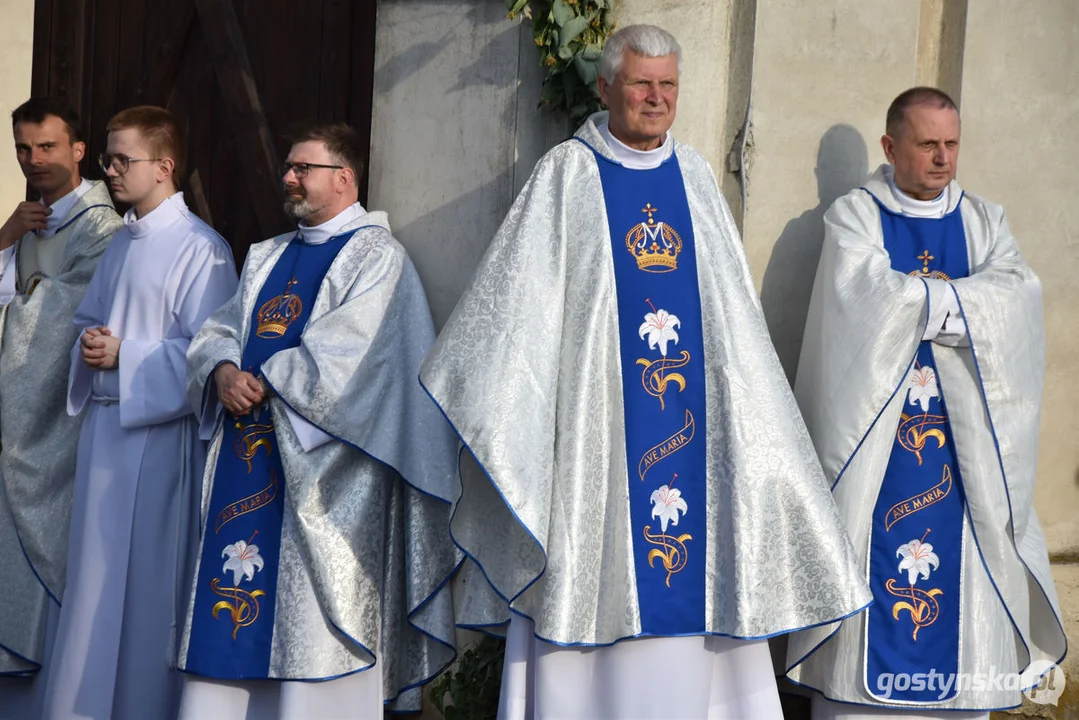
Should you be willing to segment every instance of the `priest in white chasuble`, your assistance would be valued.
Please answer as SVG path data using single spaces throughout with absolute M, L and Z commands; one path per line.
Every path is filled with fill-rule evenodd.
M 766 637 L 846 617 L 862 609 L 870 598 L 770 339 L 733 220 L 706 160 L 668 133 L 675 116 L 681 51 L 673 36 L 654 26 L 629 26 L 612 35 L 604 50 L 599 91 L 611 110 L 591 116 L 573 137 L 542 158 L 487 251 L 480 267 L 424 364 L 420 379 L 453 424 L 468 450 L 461 463 L 463 488 L 450 528 L 455 540 L 482 570 L 502 605 L 466 595 L 459 623 L 492 626 L 510 620 L 501 698 L 501 718 L 780 718 L 781 710 Z
M 187 396 L 186 353 L 191 340 L 208 316 L 235 294 L 237 278 L 230 247 L 216 232 L 189 211 L 178 188 L 186 156 L 182 132 L 174 116 L 162 108 L 144 106 L 126 109 L 108 121 L 107 152 L 99 159 L 116 198 L 131 207 L 101 260 L 73 321 L 82 334 L 72 348 L 67 412 L 83 416 L 69 543 L 66 588 L 48 676 L 44 716 L 113 719 L 176 716 L 182 681 L 175 668 L 176 632 L 188 591 L 199 527 L 199 503 L 206 444 L 198 438 L 198 422 Z
M 74 481 L 80 419 L 68 417 L 65 408 L 70 349 L 80 334 L 71 322 L 99 260 L 113 234 L 122 226 L 104 183 L 83 180 L 78 169 L 86 150 L 78 117 L 64 102 L 51 98 L 32 98 L 12 112 L 16 156 L 30 187 L 41 199 L 20 203 L 0 229 L 0 522 L 0 676 L 0 682 L 0 718 L 33 716 L 41 697 L 40 669 L 47 653 L 47 617 L 55 620 L 64 589 L 68 524 Z
M 882 144 L 887 160 L 862 187 L 837 200 L 825 216 L 825 241 L 811 301 L 795 392 L 875 602 L 867 612 L 838 624 L 797 634 L 789 642 L 788 677 L 815 690 L 814 717 L 818 719 L 905 718 L 988 718 L 990 710 L 1013 707 L 1065 653 L 1066 641 L 1044 540 L 1032 502 L 1045 360 L 1040 283 L 1020 254 L 1002 207 L 963 190 L 955 180 L 960 140 L 960 118 L 954 101 L 936 88 L 914 88 L 899 95 L 889 109 Z
M 383 709 L 420 710 L 421 687 L 454 659 L 453 611 L 448 580 L 461 560 L 448 532 L 456 458 L 456 437 L 416 380 L 420 365 L 435 336 L 421 281 L 403 248 L 393 239 L 384 213 L 366 211 L 357 200 L 363 161 L 359 139 L 348 125 L 319 125 L 296 137 L 282 170 L 287 212 L 301 221 L 299 229 L 251 247 L 236 296 L 210 318 L 191 345 L 188 357 L 190 400 L 202 409 L 203 430 L 213 435 L 205 478 L 202 543 L 180 649 L 180 666 L 187 674 L 180 716 L 188 720 L 212 718 L 381 718 Z

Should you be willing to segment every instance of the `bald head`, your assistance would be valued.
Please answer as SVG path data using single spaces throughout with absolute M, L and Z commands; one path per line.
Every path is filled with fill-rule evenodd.
M 955 178 L 959 152 L 960 124 L 958 112 L 952 99 L 938 89 L 918 87 L 904 92 L 894 100 L 887 114 L 887 133 L 880 139 L 886 159 L 894 168 L 894 182 L 901 191 L 916 199 L 929 200 L 939 197 L 942 191 Z
M 907 122 L 908 110 L 914 107 L 923 107 L 939 110 L 954 110 L 958 115 L 958 107 L 948 94 L 936 88 L 922 86 L 908 89 L 895 98 L 888 109 L 886 117 L 886 133 L 894 138 L 900 134 Z

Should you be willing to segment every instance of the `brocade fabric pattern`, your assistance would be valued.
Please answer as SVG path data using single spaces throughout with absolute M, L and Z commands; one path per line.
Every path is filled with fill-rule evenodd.
M 425 362 L 420 378 L 453 424 L 478 465 L 465 456 L 461 464 L 463 490 L 453 516 L 453 539 L 479 564 L 498 595 L 479 582 L 468 583 L 459 604 L 459 623 L 481 625 L 508 618 L 509 608 L 536 621 L 536 636 L 559 644 L 604 645 L 641 634 L 629 517 L 619 341 L 611 243 L 594 148 L 615 161 L 596 128 L 603 114 L 592 116 L 572 140 L 555 147 L 540 161 L 491 244 L 477 272 Z M 798 409 L 772 346 L 734 223 L 706 161 L 688 145 L 676 143 L 692 217 L 703 315 L 708 426 L 697 430 L 706 433 L 708 498 L 706 633 L 756 639 L 841 618 L 867 605 L 869 593 L 844 532 Z
M 330 678 L 363 670 L 377 663 L 390 709 L 420 710 L 420 685 L 438 674 L 454 658 L 453 611 L 448 580 L 461 559 L 448 534 L 450 501 L 456 493 L 456 437 L 414 379 L 434 333 L 422 286 L 407 254 L 371 212 L 345 225 L 339 232 L 360 228 L 335 259 L 320 288 L 299 347 L 277 352 L 261 369 L 276 394 L 270 401 L 285 473 L 286 503 L 269 675 L 274 679 Z M 197 408 L 216 401 L 211 372 L 223 360 L 238 364 L 259 290 L 293 233 L 252 246 L 235 299 L 212 316 L 192 344 L 189 354 L 189 393 Z M 305 452 L 286 417 L 284 404 L 337 440 Z M 218 431 L 210 449 L 204 498 L 208 498 L 221 439 Z M 180 667 L 184 668 L 193 609 L 189 609 L 181 644 Z
M 66 242 L 61 267 L 56 276 L 43 278 L 29 294 L 20 294 L 0 310 L 0 447 L 0 549 L 0 586 L 6 598 L 0 609 L 0 672 L 24 672 L 38 670 L 42 657 L 48 596 L 61 600 L 64 590 L 71 505 L 74 489 L 77 449 L 82 417 L 68 417 L 66 403 L 71 351 L 81 331 L 71 322 L 100 258 L 115 232 L 124 225 L 115 211 L 105 183 L 98 181 L 72 206 L 51 243 Z M 31 232 L 20 241 L 19 253 L 24 252 L 21 244 L 38 242 Z
M 1042 532 L 1033 508 L 1040 402 L 1044 378 L 1044 342 L 1040 282 L 1020 255 L 1002 208 L 962 190 L 954 180 L 948 194 L 962 215 L 971 274 L 954 282 L 972 347 L 932 346 L 940 388 L 946 399 L 969 511 L 964 527 L 959 673 L 1021 673 L 1031 662 L 1058 663 L 1066 650 L 1060 611 Z M 881 166 L 864 186 L 839 199 L 825 215 L 826 234 L 809 311 L 796 388 L 798 400 L 862 568 L 867 566 L 871 512 L 882 481 L 914 368 L 910 366 L 926 325 L 928 294 L 923 281 L 892 270 L 883 242 L 879 209 L 870 194 L 899 213 Z M 864 688 L 865 618 L 853 617 L 837 627 L 817 628 L 792 635 L 788 647 L 787 676 L 838 701 L 875 704 Z M 1019 689 L 989 686 L 981 689 L 968 688 L 952 701 L 919 707 L 976 710 L 1017 706 L 1021 700 Z

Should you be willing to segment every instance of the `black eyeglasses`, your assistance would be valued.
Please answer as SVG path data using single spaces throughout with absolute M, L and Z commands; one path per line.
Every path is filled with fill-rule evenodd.
M 334 169 L 344 169 L 344 166 L 309 163 L 296 163 L 284 162 L 280 168 L 280 176 L 284 178 L 291 170 L 297 179 L 303 179 L 308 175 L 311 169 L 319 168 Z
M 132 158 L 122 154 L 115 155 L 104 153 L 99 156 L 99 164 L 103 172 L 107 173 L 110 168 L 114 170 L 120 175 L 124 174 L 129 170 L 130 164 L 134 162 L 155 161 L 161 160 L 161 158 Z

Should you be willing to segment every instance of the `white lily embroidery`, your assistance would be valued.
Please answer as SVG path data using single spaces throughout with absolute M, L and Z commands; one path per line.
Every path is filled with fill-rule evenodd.
M 938 385 L 934 370 L 930 367 L 921 367 L 912 372 L 908 400 L 911 405 L 920 404 L 923 413 L 928 411 L 930 399 L 939 397 Z
M 264 566 L 264 561 L 260 555 L 258 546 L 241 540 L 233 544 L 226 546 L 222 553 L 222 557 L 228 557 L 223 567 L 223 573 L 233 572 L 234 578 L 234 586 L 239 586 L 241 575 L 247 580 L 252 580 L 257 570 L 261 570 Z
M 647 338 L 650 350 L 655 348 L 658 342 L 663 357 L 667 357 L 667 343 L 673 340 L 677 345 L 679 337 L 674 328 L 680 326 L 680 321 L 678 317 L 660 308 L 654 312 L 646 314 L 644 323 L 639 327 L 639 335 L 641 339 Z
M 939 558 L 933 551 L 933 545 L 915 539 L 901 546 L 897 549 L 897 557 L 903 557 L 898 567 L 899 572 L 907 571 L 910 585 L 914 586 L 920 573 L 922 579 L 928 579 L 930 575 L 930 565 L 935 571 L 939 566 Z
M 682 497 L 679 489 L 671 488 L 667 485 L 663 485 L 652 493 L 650 501 L 653 505 L 652 518 L 659 517 L 661 524 L 661 531 L 665 533 L 669 522 L 677 527 L 680 517 L 679 513 L 688 513 L 688 507 L 686 502 Z

